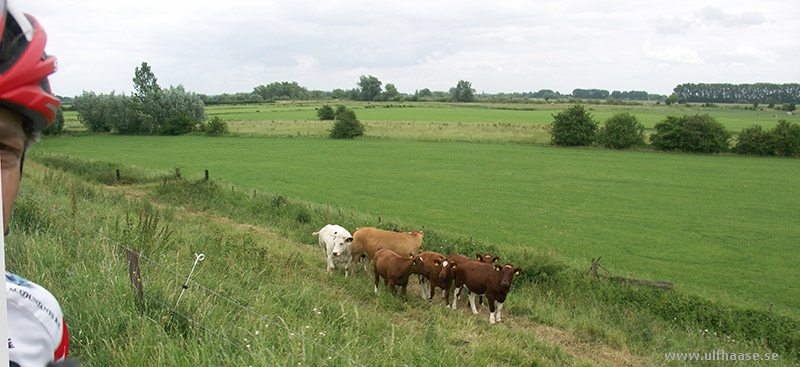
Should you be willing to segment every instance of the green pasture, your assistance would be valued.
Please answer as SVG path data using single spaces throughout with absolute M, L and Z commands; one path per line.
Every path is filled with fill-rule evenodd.
M 363 121 L 399 121 L 469 123 L 520 123 L 551 124 L 554 115 L 567 108 L 571 104 L 485 104 L 383 103 L 368 103 L 346 102 L 347 106 L 354 109 L 359 119 Z M 672 106 L 648 104 L 639 106 L 595 105 L 585 105 L 598 122 L 603 122 L 615 113 L 628 112 L 636 115 L 647 129 L 671 115 L 698 114 L 710 114 L 730 130 L 736 132 L 753 125 L 760 125 L 765 128 L 772 128 L 781 118 L 796 122 L 800 120 L 797 115 L 787 115 L 785 111 L 766 110 L 748 110 L 726 106 L 710 108 L 697 105 L 684 105 Z M 217 116 L 230 121 L 261 121 L 266 123 L 284 120 L 296 122 L 304 120 L 317 120 L 316 109 L 324 103 L 307 102 L 252 105 L 216 106 L 207 107 L 208 116 Z M 326 104 L 336 105 L 337 101 Z
M 179 167 L 185 176 L 199 178 L 207 168 L 213 179 L 236 186 L 235 191 L 256 189 L 366 213 L 424 228 L 471 238 L 510 251 L 528 247 L 556 249 L 579 268 L 587 267 L 591 257 L 603 256 L 602 264 L 619 275 L 675 282 L 677 288 L 715 300 L 764 310 L 770 306 L 778 313 L 800 316 L 800 301 L 793 280 L 800 278 L 798 243 L 800 210 L 800 161 L 793 159 L 759 158 L 727 155 L 717 156 L 493 144 L 445 143 L 367 139 L 344 141 L 298 138 L 264 138 L 152 137 L 99 135 L 45 139 L 33 147 L 33 153 L 46 152 L 131 164 L 147 169 L 170 170 Z

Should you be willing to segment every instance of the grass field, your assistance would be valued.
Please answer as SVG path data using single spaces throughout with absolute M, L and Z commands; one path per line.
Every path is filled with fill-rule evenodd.
M 584 269 L 592 257 L 603 256 L 604 265 L 618 274 L 674 282 L 679 289 L 723 302 L 764 310 L 772 304 L 776 312 L 800 317 L 800 300 L 790 279 L 799 279 L 797 243 L 800 233 L 797 223 L 800 205 L 800 160 L 558 148 L 514 145 L 421 142 L 361 139 L 354 140 L 175 137 L 103 136 L 49 138 L 34 147 L 33 152 L 50 152 L 131 164 L 150 169 L 171 170 L 179 166 L 184 174 L 197 177 L 209 168 L 212 178 L 235 185 L 239 190 L 261 190 L 352 210 L 473 239 L 510 252 L 525 248 L 551 248 L 563 254 L 571 264 Z
M 482 104 L 382 103 L 362 103 L 346 102 L 345 104 L 354 109 L 359 119 L 363 121 L 384 121 L 473 123 L 477 122 L 492 123 L 519 123 L 550 124 L 553 120 L 552 116 L 567 108 L 571 104 Z M 646 128 L 650 128 L 670 115 L 699 114 L 709 114 L 714 117 L 731 131 L 737 132 L 743 128 L 758 124 L 765 128 L 772 128 L 781 118 L 796 122 L 800 120 L 797 115 L 791 116 L 782 111 L 764 110 L 748 110 L 723 106 L 712 108 L 690 105 L 669 106 L 648 104 L 641 106 L 585 105 L 600 124 L 617 112 L 628 112 L 636 115 Z M 207 107 L 208 116 L 217 116 L 230 121 L 317 120 L 316 110 L 322 103 L 289 103 Z M 328 103 L 335 106 L 336 101 Z
M 372 292 L 372 277 L 363 271 L 347 279 L 337 272 L 326 276 L 322 254 L 310 232 L 338 217 L 336 208 L 259 192 L 233 191 L 227 186 L 188 177 L 178 180 L 169 172 L 138 169 L 121 165 L 122 181 L 116 181 L 110 164 L 34 153 L 26 163 L 25 177 L 11 223 L 11 235 L 5 239 L 8 268 L 47 287 L 60 300 L 70 332 L 70 354 L 85 366 L 226 366 L 230 365 L 321 366 L 351 366 L 350 358 L 367 366 L 613 366 L 712 365 L 716 362 L 666 362 L 665 352 L 704 352 L 724 349 L 727 353 L 769 353 L 771 348 L 781 352 L 778 362 L 747 362 L 759 366 L 790 366 L 799 359 L 798 323 L 769 313 L 726 309 L 680 294 L 591 279 L 581 270 L 552 270 L 561 261 L 548 250 L 529 249 L 515 255 L 525 254 L 525 273 L 515 279 L 504 309 L 504 323 L 489 326 L 485 305 L 475 317 L 461 303 L 459 311 L 448 310 L 438 299 L 431 303 L 420 300 L 411 286 L 407 303 L 383 289 L 377 296 Z M 139 302 L 130 286 L 125 247 L 139 251 L 144 298 Z M 429 243 L 460 242 L 464 251 L 470 245 L 431 229 L 426 236 Z M 375 219 L 361 212 L 348 212 L 344 223 L 374 223 Z M 198 252 L 204 254 L 184 294 L 181 290 Z

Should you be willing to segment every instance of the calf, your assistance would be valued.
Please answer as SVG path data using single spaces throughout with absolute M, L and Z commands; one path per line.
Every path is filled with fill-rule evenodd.
M 443 298 L 448 308 L 450 307 L 449 296 L 456 265 L 439 253 L 426 251 L 422 251 L 420 254 L 424 261 L 423 263 L 427 274 L 420 275 L 420 286 L 423 299 L 432 300 L 437 286 L 443 290 Z
M 351 266 L 352 258 L 351 251 L 351 243 L 353 239 L 350 233 L 344 228 L 338 225 L 334 225 L 328 224 L 317 232 L 312 233 L 312 236 L 318 236 L 319 243 L 323 249 L 327 262 L 327 270 L 329 274 L 335 267 L 335 263 L 341 264 L 345 271 L 345 277 L 348 277 L 348 271 Z
M 475 306 L 475 294 L 484 294 L 488 301 L 490 312 L 490 316 L 489 321 L 491 325 L 502 321 L 501 315 L 503 304 L 509 291 L 514 275 L 518 275 L 522 272 L 520 268 L 514 268 L 511 263 L 507 263 L 503 266 L 487 264 L 475 261 L 457 263 L 454 282 L 454 294 L 457 289 L 460 293 L 461 288 L 466 285 L 470 293 L 469 299 L 473 314 L 478 314 L 477 310 Z M 454 300 L 452 309 L 456 308 L 456 298 Z M 498 301 L 497 308 L 494 302 Z
M 391 250 L 402 256 L 417 255 L 419 252 L 424 234 L 420 231 L 404 232 L 397 232 L 378 229 L 371 227 L 358 228 L 353 234 L 352 249 L 352 254 L 353 264 L 361 260 L 363 253 L 370 258 L 373 258 L 378 249 L 382 248 Z
M 495 263 L 500 260 L 500 258 L 487 253 L 487 254 L 482 255 L 478 252 L 474 258 L 470 258 L 466 256 L 458 254 L 449 254 L 448 259 L 454 264 L 456 264 L 465 261 L 478 261 L 484 263 L 490 264 Z M 482 296 L 479 296 L 478 300 L 478 304 L 482 304 Z M 459 297 L 454 297 L 454 306 L 457 299 Z
M 418 274 L 425 274 L 425 268 L 421 256 L 401 256 L 389 249 L 380 249 L 374 254 L 373 270 L 375 277 L 375 292 L 377 295 L 378 289 L 378 284 L 382 276 L 384 279 L 384 284 L 390 287 L 392 294 L 396 293 L 395 285 L 400 285 L 402 289 L 403 298 L 406 299 L 406 290 L 409 276 L 413 273 Z

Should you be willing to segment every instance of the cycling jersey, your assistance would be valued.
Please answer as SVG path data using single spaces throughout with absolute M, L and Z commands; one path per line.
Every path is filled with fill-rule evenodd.
M 6 273 L 6 286 L 8 321 L 8 346 L 11 365 L 17 365 L 21 367 L 44 367 L 50 362 L 63 360 L 67 356 L 68 348 L 68 338 L 67 329 L 60 306 L 53 295 L 44 288 L 36 284 L 11 273 Z

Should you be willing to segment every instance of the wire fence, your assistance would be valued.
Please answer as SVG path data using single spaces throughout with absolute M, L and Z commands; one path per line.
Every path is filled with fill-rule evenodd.
M 182 275 L 176 271 L 136 251 L 130 247 L 85 224 L 78 221 L 64 213 L 63 209 L 47 205 L 22 192 L 19 196 L 34 203 L 40 207 L 69 222 L 74 226 L 80 228 L 108 241 L 121 249 L 134 253 L 139 258 L 143 259 L 148 263 L 173 275 L 178 279 L 177 286 L 183 288 L 185 280 L 198 288 L 261 320 L 286 331 L 292 336 L 296 336 L 357 366 L 365 366 L 354 359 L 337 351 L 302 334 L 243 304 L 235 299 L 226 296 L 194 280 Z M 176 307 L 168 304 L 154 295 L 150 292 L 144 292 L 144 296 L 167 309 L 171 312 L 196 325 L 205 331 L 243 352 L 252 355 L 248 347 L 234 342 L 217 331 L 180 312 Z M 61 242 L 81 257 L 98 266 L 103 265 L 101 261 L 93 258 L 71 245 Z M 273 358 L 277 358 L 272 350 L 265 348 Z

